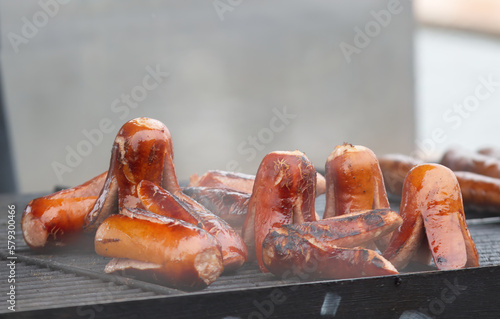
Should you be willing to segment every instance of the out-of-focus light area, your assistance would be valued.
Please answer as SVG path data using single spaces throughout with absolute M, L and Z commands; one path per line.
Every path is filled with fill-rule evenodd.
M 500 0 L 443 0 L 437 1 L 419 0 L 414 2 L 417 23 L 415 31 L 415 61 L 417 133 L 416 146 L 417 152 L 430 160 L 437 160 L 445 150 L 456 145 L 473 150 L 486 146 L 500 147 L 500 127 L 496 121 L 500 116 Z
M 398 152 L 436 159 L 450 145 L 459 143 L 468 148 L 499 144 L 500 127 L 494 121 L 500 113 L 500 1 L 362 1 L 226 1 L 99 1 L 27 0 L 22 2 L 0 1 L 0 62 L 3 135 L 9 149 L 2 157 L 9 159 L 13 181 L 4 178 L 3 191 L 48 192 L 56 185 L 76 185 L 106 170 L 114 137 L 124 121 L 141 116 L 156 118 L 168 125 L 173 137 L 178 178 L 186 181 L 192 173 L 201 174 L 210 169 L 235 170 L 254 175 L 262 157 L 274 150 L 302 150 L 320 170 L 335 145 L 345 142 L 365 145 L 379 154 Z

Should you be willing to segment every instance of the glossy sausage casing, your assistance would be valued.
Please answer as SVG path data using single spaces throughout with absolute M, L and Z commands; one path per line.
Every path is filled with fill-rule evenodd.
M 116 213 L 122 208 L 143 208 L 137 195 L 137 184 L 143 180 L 151 181 L 159 185 L 163 183 L 165 166 L 173 155 L 173 150 L 170 133 L 167 127 L 159 121 L 148 118 L 136 118 L 125 123 L 118 132 L 112 148 L 109 171 L 105 184 L 94 207 L 86 220 L 86 227 L 89 232 L 94 231 L 102 221 L 110 215 Z
M 224 188 L 198 187 L 187 187 L 182 189 L 183 193 L 189 196 L 225 221 L 238 232 L 240 233 L 246 217 L 248 206 L 250 198 L 250 194 L 231 190 Z
M 409 212 L 414 216 L 411 220 L 417 220 L 421 216 L 428 242 L 436 267 L 442 270 L 464 268 L 478 265 L 478 254 L 465 222 L 465 218 L 460 187 L 454 174 L 450 169 L 438 164 L 422 164 L 413 168 L 408 174 L 405 180 L 404 192 L 401 210 L 403 216 Z M 400 233 L 393 236 L 394 240 L 399 236 L 411 239 L 414 226 L 410 224 L 406 225 L 403 223 Z
M 455 172 L 455 175 L 460 185 L 461 190 L 464 203 L 467 209 L 474 209 L 480 211 L 500 212 L 500 178 L 495 178 L 470 172 Z
M 389 260 L 397 269 L 404 269 L 414 257 L 423 245 L 422 249 L 430 252 L 427 244 L 421 209 L 417 209 L 417 205 L 415 202 L 415 191 L 413 184 L 408 182 L 403 184 L 402 195 L 399 214 L 403 221 L 402 225 L 392 234 L 388 247 L 383 253 L 383 256 Z
M 62 190 L 58 192 L 32 200 L 27 206 L 23 213 L 21 224 L 25 241 L 33 249 L 42 249 L 54 246 L 64 246 L 77 240 L 82 232 L 85 218 L 92 208 L 103 185 L 107 174 L 103 173 L 81 185 L 71 188 Z
M 193 174 L 190 179 L 189 187 L 200 187 L 221 188 L 225 188 L 234 191 L 242 192 L 250 194 L 252 193 L 255 177 L 254 175 L 243 174 L 241 173 L 216 170 L 210 170 L 200 177 L 196 174 Z M 324 194 L 326 190 L 326 182 L 324 176 L 318 173 L 317 172 L 316 180 L 317 178 L 316 189 L 316 196 Z
M 156 283 L 165 284 L 174 287 L 189 290 L 201 289 L 217 279 L 223 270 L 221 253 L 219 244 L 213 237 L 203 230 L 188 223 L 137 209 L 123 209 L 121 213 L 109 217 L 101 224 L 96 233 L 95 240 L 95 249 L 98 254 L 106 257 L 125 258 L 142 262 L 148 265 L 143 273 L 147 278 L 151 278 L 151 273 L 155 273 Z M 141 273 L 140 267 L 135 267 L 135 273 Z
M 215 237 L 221 245 L 225 270 L 230 271 L 235 270 L 243 265 L 248 256 L 247 248 L 242 239 L 231 226 L 230 226 L 223 220 L 209 211 L 203 206 L 179 191 L 175 195 L 149 181 L 142 181 L 138 186 L 138 192 L 140 200 L 147 209 L 157 214 L 182 220 L 202 228 Z
M 495 178 L 471 172 L 463 171 L 454 171 L 455 175 L 459 183 L 462 194 L 463 202 L 466 208 L 481 211 L 500 212 L 500 178 Z M 384 181 L 388 191 L 394 198 L 400 198 L 402 195 L 402 186 L 407 173 L 415 166 L 422 163 L 420 161 L 408 156 L 400 154 L 391 154 L 379 157 L 379 162 L 384 177 Z
M 259 264 L 261 271 L 266 272 L 265 266 L 262 262 L 262 244 L 266 236 L 271 229 L 279 227 L 284 224 L 299 223 L 316 220 L 314 207 L 316 182 L 316 172 L 312 164 L 301 151 L 287 152 L 276 151 L 268 154 L 264 157 L 258 169 L 254 186 L 243 230 L 243 237 L 250 253 L 255 252 L 255 256 Z
M 386 193 L 382 174 L 375 154 L 369 149 L 363 146 L 347 144 L 343 144 L 336 147 L 334 151 L 329 155 L 325 167 L 325 175 L 327 187 L 326 192 L 326 202 L 324 218 L 327 218 L 362 210 L 390 208 Z
M 286 279 L 292 275 L 298 276 L 302 279 L 312 279 L 316 278 L 331 279 L 356 278 L 359 277 L 392 275 L 398 273 L 392 264 L 376 252 L 372 250 L 362 248 L 320 247 L 299 236 L 294 233 L 283 235 L 277 229 L 271 231 L 265 239 L 263 243 L 263 262 L 266 268 L 275 275 L 280 277 Z
M 283 225 L 277 232 L 283 235 L 295 234 L 309 241 L 316 246 L 321 247 L 332 247 L 336 246 L 346 248 L 350 248 L 363 245 L 390 233 L 401 225 L 402 220 L 397 213 L 388 209 L 377 209 L 357 212 L 310 222 L 306 222 L 299 224 Z
M 454 171 L 467 171 L 471 172 L 496 178 L 500 178 L 500 160 L 496 158 L 476 153 L 460 148 L 450 148 L 443 156 L 440 163 Z
M 422 163 L 421 161 L 415 158 L 401 154 L 386 154 L 388 155 L 379 156 L 378 159 L 379 163 L 383 176 L 386 189 L 389 195 L 399 198 L 402 196 L 403 191 L 402 191 L 405 178 L 408 172 L 415 166 Z

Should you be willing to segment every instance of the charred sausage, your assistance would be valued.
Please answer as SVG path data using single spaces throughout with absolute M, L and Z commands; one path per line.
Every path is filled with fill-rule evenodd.
M 317 246 L 305 239 L 295 233 L 280 233 L 283 228 L 270 230 L 263 243 L 263 262 L 266 268 L 272 273 L 285 279 L 293 274 L 303 279 L 312 279 L 316 278 L 329 279 L 337 279 L 389 275 L 398 274 L 397 269 L 389 262 L 375 251 L 369 249 L 359 248 L 349 248 Z
M 262 272 L 267 272 L 262 261 L 262 244 L 266 236 L 271 229 L 279 227 L 284 224 L 299 223 L 316 220 L 314 207 L 316 182 L 316 172 L 312 164 L 301 151 L 285 152 L 277 151 L 267 154 L 262 160 L 257 172 L 254 188 L 250 200 L 247 215 L 243 229 L 243 237 L 250 253 L 254 253 Z

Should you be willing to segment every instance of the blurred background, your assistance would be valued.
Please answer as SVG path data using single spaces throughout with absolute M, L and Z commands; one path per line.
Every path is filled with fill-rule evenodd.
M 364 144 L 378 154 L 400 152 L 435 161 L 449 145 L 460 144 L 471 149 L 489 145 L 499 145 L 500 127 L 495 121 L 500 115 L 500 0 L 494 0 L 388 1 L 376 0 L 348 1 L 290 0 L 138 1 L 0 0 L 0 154 L 1 192 L 51 192 L 56 185 L 77 185 L 106 170 L 114 137 L 123 123 L 135 117 L 152 117 L 165 123 L 172 133 L 179 180 L 187 180 L 192 173 L 202 174 L 209 169 L 231 170 L 254 174 L 263 156 L 273 150 L 302 150 L 321 171 L 329 154 L 338 143 Z

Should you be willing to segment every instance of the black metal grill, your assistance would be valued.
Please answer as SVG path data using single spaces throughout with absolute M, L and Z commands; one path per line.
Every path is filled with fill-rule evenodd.
M 287 287 L 293 292 L 304 285 L 321 285 L 333 283 L 338 286 L 359 281 L 375 283 L 377 279 L 360 279 L 333 281 L 322 281 L 301 283 L 291 280 L 281 280 L 271 274 L 262 274 L 256 264 L 249 263 L 233 274 L 222 275 L 219 279 L 203 291 L 190 293 L 117 275 L 105 274 L 103 270 L 109 260 L 92 252 L 65 251 L 64 253 L 38 254 L 29 249 L 22 238 L 20 226 L 20 217 L 28 199 L 23 198 L 16 205 L 17 230 L 16 251 L 16 310 L 26 317 L 38 317 L 38 311 L 45 313 L 58 310 L 67 312 L 69 317 L 80 317 L 84 318 L 126 316 L 133 315 L 131 309 L 141 309 L 141 314 L 155 315 L 158 313 L 141 308 L 158 298 L 157 306 L 169 304 L 170 309 L 177 309 L 181 312 L 200 311 L 195 304 L 182 306 L 185 300 L 198 300 L 202 305 L 205 300 L 218 297 L 229 299 L 238 296 L 247 302 L 246 307 L 255 312 L 255 300 L 265 299 L 277 287 Z M 469 226 L 480 256 L 480 267 L 486 269 L 497 269 L 500 264 L 500 217 L 473 219 L 468 219 Z M 1 253 L 2 262 L 0 266 L 0 288 L 2 297 L 10 290 L 6 280 L 9 274 L 7 255 L 5 248 Z M 0 239 L 6 241 L 7 222 L 5 215 L 0 221 Z M 3 304 L 0 313 L 9 314 L 8 305 L 5 301 L 0 300 Z M 0 197 L 3 207 L 7 207 L 9 197 Z M 227 304 L 225 312 L 231 314 L 231 308 L 237 304 Z M 113 305 L 111 312 L 103 311 L 104 305 Z M 323 207 L 324 200 L 320 198 L 317 204 L 319 210 Z M 210 313 L 203 311 L 203 316 L 210 317 Z M 444 272 L 431 271 L 432 275 Z M 414 273 L 416 277 L 424 273 Z M 260 318 L 255 313 L 254 318 Z M 123 305 L 130 305 L 130 309 Z M 244 318 L 238 316 L 232 318 Z

